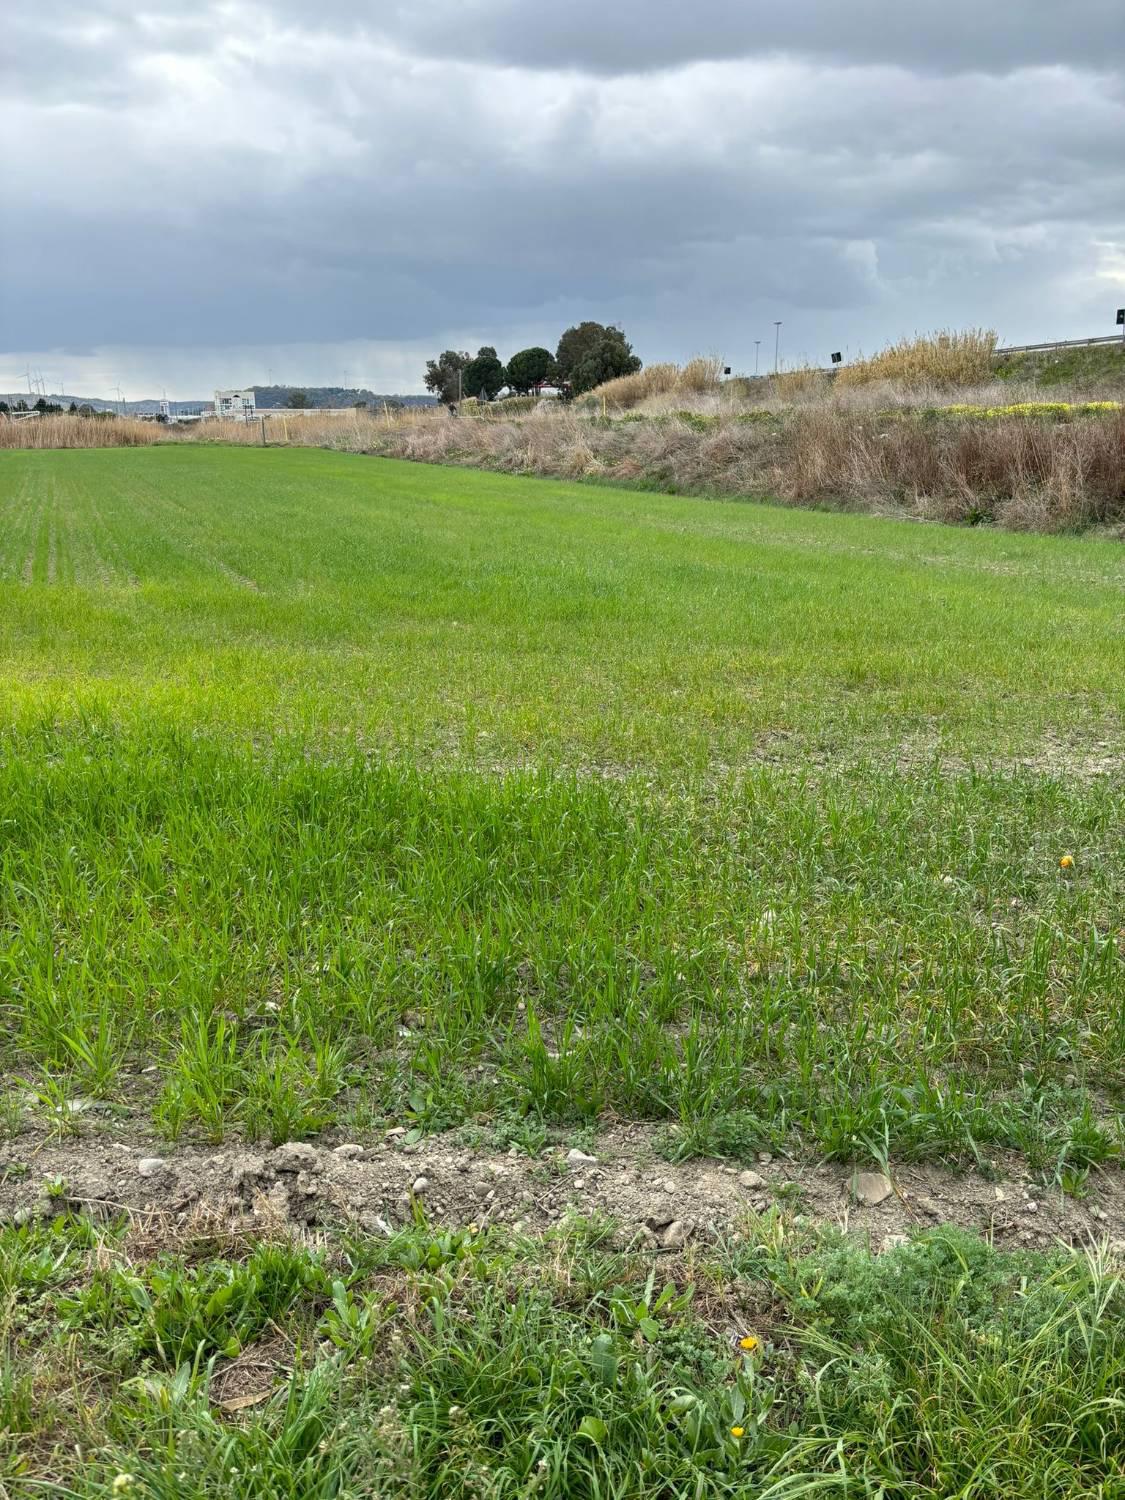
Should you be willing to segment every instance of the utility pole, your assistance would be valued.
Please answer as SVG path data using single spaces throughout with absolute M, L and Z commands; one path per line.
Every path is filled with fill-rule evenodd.
M 780 329 L 782 320 L 775 320 L 775 376 L 779 371 L 779 347 Z
M 755 378 L 757 378 L 759 373 L 759 354 L 761 339 L 755 339 L 755 366 L 754 370 Z

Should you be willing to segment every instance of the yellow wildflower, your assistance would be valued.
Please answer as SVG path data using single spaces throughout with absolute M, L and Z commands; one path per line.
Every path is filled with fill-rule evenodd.
M 758 1338 L 748 1335 L 739 1339 L 739 1348 L 744 1351 L 750 1353 L 755 1352 L 760 1347 Z
M 736 1425 L 731 1427 L 731 1434 L 736 1440 L 740 1439 L 744 1436 L 745 1430 L 742 1426 Z
M 1073 856 L 1068 853 L 1062 856 L 1059 861 L 1060 868 L 1067 870 L 1073 868 L 1074 864 Z

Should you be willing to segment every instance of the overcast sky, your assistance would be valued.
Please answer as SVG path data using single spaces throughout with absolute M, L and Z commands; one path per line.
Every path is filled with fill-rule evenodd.
M 825 362 L 831 349 L 870 350 L 903 333 L 943 326 L 995 326 L 1005 343 L 1108 333 L 1125 298 L 1125 9 L 1121 0 L 690 0 L 190 0 L 24 0 L 4 16 L 0 175 L 0 389 L 26 386 L 25 368 L 81 394 L 206 396 L 218 385 L 273 381 L 419 391 L 425 357 L 443 348 L 496 344 L 502 357 L 532 341 L 553 347 L 566 324 L 587 317 L 622 324 L 645 362 L 714 352 L 739 370 L 772 363 L 777 318 L 783 360 Z

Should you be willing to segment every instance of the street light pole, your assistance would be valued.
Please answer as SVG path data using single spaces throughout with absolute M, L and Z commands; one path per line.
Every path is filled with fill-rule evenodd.
M 756 338 L 755 343 L 755 378 L 757 378 L 759 373 L 759 352 L 761 340 Z
M 779 371 L 779 345 L 780 329 L 782 320 L 775 320 L 775 376 Z

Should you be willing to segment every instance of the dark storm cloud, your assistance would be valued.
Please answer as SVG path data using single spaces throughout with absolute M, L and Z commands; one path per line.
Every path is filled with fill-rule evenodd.
M 720 0 L 690 6 L 580 0 L 556 7 L 436 0 L 422 6 L 230 1 L 193 8 L 61 0 L 48 9 L 24 7 L 10 25 L 4 106 L 3 208 L 0 349 L 13 352 L 96 346 L 249 346 L 373 339 L 403 346 L 465 338 L 553 337 L 574 316 L 621 318 L 649 359 L 723 348 L 742 363 L 774 317 L 785 318 L 789 349 L 818 358 L 850 338 L 868 345 L 918 326 L 989 321 L 1013 337 L 1079 333 L 1125 292 L 1125 91 L 1115 67 L 1125 38 L 1119 3 L 1008 6 L 806 2 L 779 9 Z

